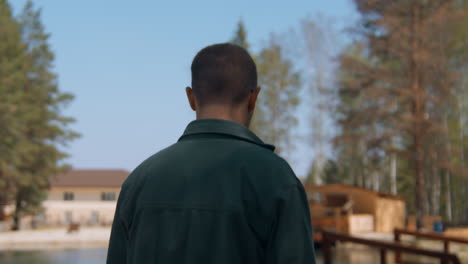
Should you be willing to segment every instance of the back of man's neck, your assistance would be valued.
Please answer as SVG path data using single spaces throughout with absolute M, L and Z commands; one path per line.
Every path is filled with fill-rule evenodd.
M 209 109 L 208 107 L 201 110 L 197 110 L 196 115 L 196 119 L 218 119 L 225 120 L 237 123 L 247 127 L 248 126 L 248 122 L 246 117 L 242 115 L 239 111 L 231 110 L 224 108 L 210 107 Z

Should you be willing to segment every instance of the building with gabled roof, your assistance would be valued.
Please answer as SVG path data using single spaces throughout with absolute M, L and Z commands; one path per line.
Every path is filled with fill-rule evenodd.
M 47 199 L 43 204 L 45 209 L 42 215 L 43 219 L 39 216 L 39 221 L 49 225 L 60 225 L 72 223 L 79 223 L 85 225 L 95 225 L 99 224 L 104 225 L 111 224 L 114 216 L 116 204 L 122 184 L 128 176 L 129 172 L 122 170 L 96 170 L 72 170 L 68 172 L 54 176 L 50 178 L 50 188 Z
M 71 223 L 77 223 L 81 225 L 111 225 L 114 216 L 117 200 L 123 183 L 130 173 L 124 170 L 114 169 L 98 169 L 88 170 L 77 169 L 50 177 L 49 181 L 50 187 L 47 195 L 47 199 L 43 202 L 43 211 L 39 215 L 32 217 L 31 216 L 23 217 L 21 222 L 22 228 L 26 228 L 32 225 L 47 226 L 60 226 L 67 225 Z M 12 214 L 14 207 L 9 205 L 5 210 L 7 218 Z

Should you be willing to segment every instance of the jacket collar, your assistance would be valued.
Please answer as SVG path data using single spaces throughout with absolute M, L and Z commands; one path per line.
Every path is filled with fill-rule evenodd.
M 219 119 L 199 119 L 193 121 L 189 123 L 185 130 L 183 134 L 179 139 L 179 141 L 185 137 L 190 135 L 201 134 L 219 134 L 226 135 L 243 140 L 256 144 L 271 150 L 272 152 L 275 148 L 275 146 L 269 144 L 265 144 L 262 140 L 246 127 L 237 123 L 231 121 Z

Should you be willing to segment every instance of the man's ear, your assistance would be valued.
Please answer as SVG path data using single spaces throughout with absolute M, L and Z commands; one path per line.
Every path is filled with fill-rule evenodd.
M 195 111 L 197 110 L 196 103 L 196 99 L 192 89 L 190 87 L 186 87 L 186 92 L 189 103 L 192 110 Z
M 248 112 L 252 114 L 255 109 L 256 104 L 258 95 L 260 92 L 261 88 L 259 87 L 255 88 L 257 89 L 251 91 L 248 101 Z

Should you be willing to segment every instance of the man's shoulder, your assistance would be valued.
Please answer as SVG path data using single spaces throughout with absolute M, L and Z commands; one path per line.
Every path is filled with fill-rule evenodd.
M 123 183 L 123 187 L 130 187 L 131 185 L 135 185 L 144 181 L 145 176 L 147 173 L 155 164 L 163 162 L 164 160 L 167 156 L 167 154 L 171 152 L 171 150 L 175 144 L 172 144 L 172 145 L 165 148 L 155 153 L 147 158 L 142 162 L 134 169 Z
M 295 186 L 300 183 L 289 163 L 282 157 L 270 150 L 264 148 L 258 147 L 249 147 L 240 151 L 239 154 L 244 156 L 244 168 L 250 182 L 255 185 L 259 185 L 274 189 L 278 188 L 282 189 Z
M 251 165 L 262 167 L 266 166 L 272 168 L 278 169 L 280 168 L 284 169 L 289 170 L 291 169 L 288 162 L 284 158 L 280 156 L 276 153 L 269 149 L 264 147 L 252 144 L 245 144 L 245 147 L 239 148 L 236 154 L 245 157 L 246 161 L 247 159 Z

